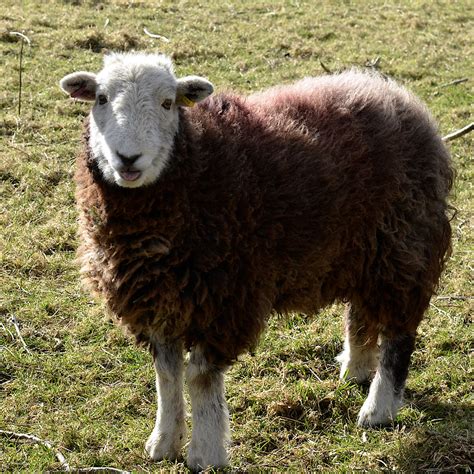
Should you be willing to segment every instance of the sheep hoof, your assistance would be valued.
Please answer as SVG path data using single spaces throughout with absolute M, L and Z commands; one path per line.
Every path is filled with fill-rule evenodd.
M 212 446 L 207 446 L 207 450 L 204 446 L 200 446 L 192 440 L 189 450 L 187 461 L 188 468 L 194 472 L 198 472 L 206 469 L 210 467 L 215 468 L 225 468 L 228 464 L 228 460 L 226 451 L 224 447 Z
M 145 445 L 145 449 L 152 460 L 156 461 L 166 459 L 173 460 L 179 458 L 180 452 L 185 440 L 185 429 L 181 429 L 174 434 L 165 433 L 153 430 Z
M 374 410 L 370 411 L 365 410 L 363 406 L 359 413 L 357 423 L 358 427 L 374 427 L 387 425 L 391 423 L 393 419 L 388 411 L 378 412 Z
M 359 384 L 366 382 L 372 377 L 377 365 L 377 358 L 371 353 L 364 354 L 364 356 L 356 359 L 350 357 L 347 351 L 342 351 L 335 359 L 341 364 L 340 375 L 340 380 L 352 380 Z
M 357 425 L 361 427 L 372 427 L 391 425 L 396 416 L 400 402 L 394 400 L 387 404 L 380 403 L 374 403 L 369 394 L 369 396 L 364 403 L 358 415 Z

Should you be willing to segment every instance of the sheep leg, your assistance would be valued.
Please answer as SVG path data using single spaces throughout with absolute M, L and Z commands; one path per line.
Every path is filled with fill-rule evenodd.
M 155 426 L 145 445 L 146 451 L 153 460 L 168 459 L 176 459 L 185 441 L 186 430 L 183 391 L 183 350 L 180 343 L 163 344 L 153 340 L 151 346 L 156 374 L 156 386 L 158 403 Z
M 351 305 L 346 308 L 345 317 L 345 333 L 344 350 L 337 356 L 337 361 L 341 363 L 340 376 L 341 379 L 347 378 L 354 380 L 358 383 L 362 383 L 368 380 L 375 371 L 377 366 L 378 352 L 377 342 L 378 336 L 378 330 L 376 325 L 370 323 L 370 319 L 366 319 L 362 318 L 362 313 Z
M 190 469 L 195 470 L 202 470 L 210 466 L 217 467 L 225 467 L 228 463 L 226 445 L 230 439 L 229 430 L 229 417 L 224 390 L 224 370 L 207 363 L 203 350 L 199 346 L 192 350 L 186 374 L 192 408 L 193 425 L 192 438 L 189 449 L 187 462 Z
M 376 374 L 372 382 L 369 390 L 369 394 L 359 413 L 358 420 L 358 426 L 374 426 L 388 424 L 393 421 L 402 403 L 403 392 L 408 372 L 408 368 L 411 355 L 414 349 L 415 336 L 412 332 L 394 337 L 382 337 L 381 354 L 379 363 Z

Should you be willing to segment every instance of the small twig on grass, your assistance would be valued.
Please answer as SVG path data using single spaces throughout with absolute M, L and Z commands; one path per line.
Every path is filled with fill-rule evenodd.
M 12 340 L 15 340 L 15 338 L 11 331 L 1 322 L 0 323 L 0 327 L 4 329 L 3 330 L 4 332 L 9 334 Z
M 18 322 L 15 317 L 15 316 L 11 315 L 10 320 L 14 326 L 18 337 L 24 348 L 27 353 L 31 355 L 32 353 L 28 348 L 21 334 L 20 329 Z
M 23 55 L 23 51 L 24 43 L 26 42 L 31 45 L 30 39 L 22 33 L 13 31 L 9 35 L 15 36 L 19 36 L 21 40 L 20 54 L 19 59 L 19 85 L 18 108 L 18 115 L 21 116 L 21 107 L 22 91 L 22 87 Z
M 442 138 L 443 141 L 451 141 L 460 137 L 461 137 L 474 130 L 474 122 L 473 122 L 468 125 L 447 135 Z
M 10 144 L 7 144 L 7 146 L 11 148 L 19 151 L 29 158 L 31 158 L 31 154 L 30 154 L 21 148 Z M 51 145 L 50 143 L 49 145 Z
M 106 467 L 91 467 L 87 468 L 82 468 L 74 469 L 74 472 L 78 474 L 86 473 L 91 472 L 115 473 L 120 474 L 132 474 L 128 471 L 124 471 L 116 468 Z
M 431 302 L 430 301 L 430 306 L 440 313 L 441 314 L 445 316 L 449 315 L 448 314 L 448 313 L 437 306 Z
M 366 61 L 365 66 L 365 67 L 369 68 L 378 69 L 380 65 L 381 58 L 382 57 L 378 56 L 377 57 L 371 60 Z
M 462 79 L 457 79 L 441 85 L 438 87 L 443 88 L 450 86 L 455 85 L 457 85 L 466 82 L 470 79 L 468 78 L 460 78 Z
M 454 295 L 442 296 L 444 295 L 440 295 L 435 297 L 436 300 L 455 300 L 466 301 L 474 299 L 474 296 L 470 296 Z
M 71 470 L 69 465 L 62 453 L 55 449 L 50 441 L 44 440 L 37 437 L 33 435 L 8 431 L 0 430 L 0 435 L 7 437 L 11 439 L 24 439 L 44 446 L 53 451 L 56 457 L 61 464 L 62 468 L 66 471 L 70 471 Z
M 145 34 L 152 38 L 159 39 L 167 43 L 171 42 L 170 41 L 169 39 L 164 36 L 158 34 L 154 34 L 147 30 L 147 28 L 144 28 L 143 30 Z
M 50 441 L 41 439 L 34 435 L 1 430 L 0 431 L 0 435 L 10 439 L 21 440 L 23 439 L 34 443 L 42 445 L 53 451 L 56 457 L 61 464 L 62 469 L 67 472 L 83 473 L 94 472 L 112 473 L 123 474 L 131 474 L 130 472 L 115 468 L 109 467 L 93 467 L 72 469 L 62 453 L 56 449 Z
M 323 69 L 323 70 L 329 74 L 333 74 L 333 72 L 320 60 L 319 59 L 320 64 Z

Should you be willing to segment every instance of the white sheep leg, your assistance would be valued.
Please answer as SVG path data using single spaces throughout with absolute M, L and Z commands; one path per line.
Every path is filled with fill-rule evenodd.
M 358 383 L 362 383 L 368 380 L 375 371 L 377 364 L 378 353 L 377 348 L 362 346 L 352 343 L 349 336 L 346 335 L 343 352 L 338 355 L 336 359 L 341 365 L 340 372 L 340 379 L 351 379 Z
M 395 394 L 393 381 L 389 373 L 383 370 L 377 372 L 371 384 L 368 396 L 360 410 L 357 423 L 360 426 L 373 426 L 389 424 L 393 421 L 401 404 L 401 396 Z
M 411 354 L 414 348 L 415 334 L 404 334 L 394 338 L 388 339 L 382 338 L 381 355 L 377 372 L 372 382 L 369 390 L 369 394 L 359 413 L 358 420 L 358 426 L 374 426 L 392 423 L 402 403 L 403 392 L 408 372 L 408 368 Z
M 345 318 L 345 333 L 344 350 L 337 356 L 336 360 L 341 364 L 340 375 L 341 379 L 351 379 L 359 383 L 367 381 L 375 371 L 378 361 L 378 352 L 377 341 L 378 333 L 377 329 L 369 324 L 360 311 L 351 306 L 346 309 Z
M 200 348 L 196 347 L 192 352 L 186 374 L 192 408 L 193 425 L 192 438 L 187 458 L 188 467 L 193 470 L 202 470 L 209 466 L 218 467 L 225 467 L 228 463 L 226 448 L 230 438 L 229 431 L 229 417 L 227 405 L 225 400 L 224 379 L 224 371 L 208 364 Z
M 185 412 L 183 394 L 183 350 L 181 344 L 161 344 L 155 341 L 151 346 L 156 374 L 156 384 L 158 404 L 155 427 L 147 441 L 145 447 L 147 452 L 153 460 L 168 459 L 177 459 L 186 437 Z

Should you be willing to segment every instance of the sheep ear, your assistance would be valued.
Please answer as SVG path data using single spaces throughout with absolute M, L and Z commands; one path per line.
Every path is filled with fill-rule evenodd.
M 96 75 L 92 73 L 80 71 L 65 76 L 60 82 L 61 89 L 73 98 L 84 101 L 94 101 L 95 99 L 97 84 L 96 79 Z
M 196 103 L 201 101 L 210 95 L 214 89 L 212 83 L 201 77 L 195 76 L 187 76 L 177 80 L 176 104 L 178 105 L 191 107 Z

